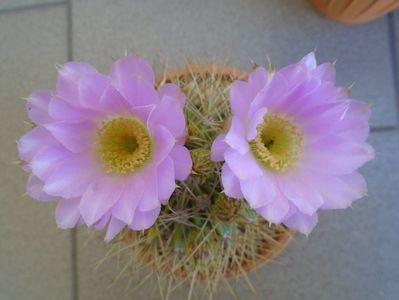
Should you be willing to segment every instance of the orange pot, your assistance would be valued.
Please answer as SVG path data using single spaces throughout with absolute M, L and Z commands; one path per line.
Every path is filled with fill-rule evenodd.
M 340 22 L 349 23 L 363 23 L 377 18 L 389 12 L 399 8 L 399 0 L 309 0 L 315 8 L 317 10 L 323 15 L 329 18 Z

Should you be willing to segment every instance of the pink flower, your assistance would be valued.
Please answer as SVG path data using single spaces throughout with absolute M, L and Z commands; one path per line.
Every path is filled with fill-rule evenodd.
M 115 62 L 109 75 L 103 75 L 90 65 L 77 62 L 68 62 L 60 69 L 56 91 L 38 91 L 31 94 L 27 103 L 29 117 L 36 126 L 21 138 L 18 144 L 19 155 L 24 164 L 25 170 L 31 173 L 27 185 L 28 194 L 37 200 L 46 201 L 57 199 L 56 220 L 59 228 L 70 228 L 82 223 L 102 229 L 108 224 L 108 229 L 105 239 L 110 240 L 127 225 L 134 230 L 141 230 L 150 227 L 158 217 L 162 203 L 166 203 L 175 189 L 175 180 L 185 180 L 191 171 L 192 162 L 188 151 L 183 145 L 187 133 L 183 111 L 185 97 L 176 85 L 164 84 L 158 91 L 154 89 L 154 72 L 148 63 L 132 54 Z
M 232 198 L 245 198 L 249 205 L 270 222 L 284 224 L 306 234 L 310 233 L 318 221 L 317 213 L 318 209 L 337 209 L 349 207 L 353 201 L 362 197 L 367 193 L 366 181 L 356 170 L 373 157 L 375 152 L 366 142 L 369 132 L 368 120 L 370 115 L 370 109 L 366 103 L 349 99 L 346 90 L 335 86 L 335 70 L 333 64 L 324 64 L 317 66 L 314 53 L 310 53 L 296 64 L 288 66 L 272 74 L 268 74 L 264 68 L 258 68 L 249 75 L 248 81 L 235 81 L 230 90 L 230 98 L 232 113 L 231 125 L 228 131 L 218 136 L 212 147 L 212 160 L 225 162 L 222 168 L 222 181 L 225 193 Z

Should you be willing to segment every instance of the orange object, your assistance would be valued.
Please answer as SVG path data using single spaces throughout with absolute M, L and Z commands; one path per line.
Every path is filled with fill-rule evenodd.
M 399 0 L 309 0 L 313 5 L 322 15 L 340 22 L 349 23 L 363 23 L 377 18 L 389 12 L 399 8 Z

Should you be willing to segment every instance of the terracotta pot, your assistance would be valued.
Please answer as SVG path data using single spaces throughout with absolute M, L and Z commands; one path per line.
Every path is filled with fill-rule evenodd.
M 322 15 L 340 22 L 349 23 L 361 23 L 369 21 L 379 17 L 399 7 L 399 0 L 309 0 L 312 4 Z
M 226 76 L 226 80 L 232 81 L 233 80 L 244 80 L 248 77 L 248 73 L 243 71 L 226 66 L 214 65 L 194 65 L 168 71 L 164 74 L 156 77 L 157 87 L 160 83 L 167 82 L 172 82 L 177 83 L 179 79 L 183 79 L 192 76 L 193 73 L 198 73 L 202 75 L 210 74 L 216 74 Z M 279 233 L 276 239 L 277 243 L 270 244 L 270 242 L 265 241 L 264 246 L 259 251 L 259 255 L 257 259 L 251 261 L 247 261 L 242 264 L 240 268 L 236 267 L 227 270 L 224 275 L 225 278 L 233 278 L 239 276 L 241 270 L 248 272 L 255 270 L 279 254 L 282 250 L 286 248 L 288 244 L 291 240 L 295 232 L 287 229 Z M 187 278 L 187 272 L 182 268 L 175 271 L 175 276 L 182 278 Z M 206 280 L 207 278 L 202 274 L 197 274 L 197 280 Z M 166 272 L 170 272 L 170 269 L 167 269 Z

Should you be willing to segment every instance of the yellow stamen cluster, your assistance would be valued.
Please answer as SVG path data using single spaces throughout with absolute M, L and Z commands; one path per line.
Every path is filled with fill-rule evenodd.
M 293 166 L 299 159 L 302 153 L 302 136 L 291 122 L 284 118 L 276 114 L 266 114 L 262 123 L 258 125 L 256 138 L 250 142 L 250 148 L 255 158 L 265 167 L 274 171 L 284 171 Z
M 107 173 L 127 174 L 136 171 L 145 165 L 151 159 L 153 148 L 153 143 L 145 126 L 140 120 L 134 118 L 124 117 L 118 117 L 105 122 L 98 132 L 97 148 L 97 152 Z

